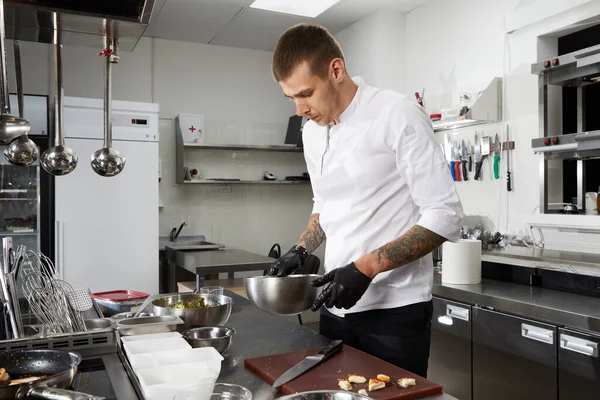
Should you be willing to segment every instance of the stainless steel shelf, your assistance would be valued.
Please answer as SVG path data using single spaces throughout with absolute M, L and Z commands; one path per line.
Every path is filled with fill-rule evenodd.
M 303 151 L 303 149 L 296 146 L 274 145 L 239 145 L 231 144 L 233 145 L 221 144 L 204 144 L 184 143 L 183 146 L 186 149 L 220 150 L 228 150 L 251 151 L 261 151 L 284 152 L 295 152 L 299 153 Z
M 308 184 L 311 182 L 309 181 L 291 181 L 279 180 L 275 181 L 257 180 L 242 180 L 238 181 L 218 180 L 195 180 L 191 181 L 184 181 L 183 184 L 218 184 L 222 185 L 233 184 L 254 184 L 273 185 Z
M 0 231 L 0 236 L 35 236 L 39 233 L 37 231 L 31 232 L 10 232 L 2 231 L 1 233 Z
M 35 198 L 0 198 L 0 201 L 36 201 L 39 199 Z

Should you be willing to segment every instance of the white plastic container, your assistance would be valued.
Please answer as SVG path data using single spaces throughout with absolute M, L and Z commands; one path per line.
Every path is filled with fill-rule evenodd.
M 219 374 L 221 369 L 221 364 L 224 358 L 214 347 L 206 347 L 204 348 L 195 348 L 183 350 L 138 354 L 129 356 L 129 360 L 136 374 L 138 370 L 152 368 L 161 368 L 170 365 L 178 365 L 181 363 L 201 363 L 205 364 L 210 372 Z
M 128 356 L 139 354 L 150 353 L 164 351 L 170 351 L 186 349 L 191 349 L 191 347 L 187 341 L 180 337 L 172 337 L 170 338 L 163 338 L 148 340 L 141 340 L 128 342 L 124 342 L 123 346 Z
M 198 385 L 202 388 L 201 392 L 206 394 L 206 399 L 209 399 L 219 374 L 209 371 L 206 363 L 182 363 L 177 365 L 164 366 L 159 369 L 143 369 L 136 372 L 146 399 L 151 400 L 158 399 L 162 400 L 167 399 L 172 399 L 176 394 L 189 387 Z
M 163 332 L 165 333 L 146 334 L 142 335 L 126 336 L 122 336 L 121 339 L 122 343 L 147 340 L 161 339 L 168 338 L 180 338 L 183 336 L 178 332 Z

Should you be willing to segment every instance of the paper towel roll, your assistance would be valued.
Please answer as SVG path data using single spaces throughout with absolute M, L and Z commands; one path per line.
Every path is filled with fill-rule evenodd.
M 443 245 L 442 262 L 442 283 L 453 284 L 479 284 L 481 281 L 481 241 L 477 240 L 461 239 L 458 243 L 446 242 Z

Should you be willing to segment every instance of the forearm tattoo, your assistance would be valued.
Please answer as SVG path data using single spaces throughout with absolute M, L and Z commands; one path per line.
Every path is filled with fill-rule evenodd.
M 308 225 L 304 231 L 301 235 L 299 239 L 298 244 L 306 249 L 308 253 L 311 253 L 319 247 L 326 238 L 326 236 L 320 225 L 319 220 L 320 214 L 312 214 L 309 219 Z
M 371 253 L 376 255 L 377 260 L 377 264 L 381 267 L 380 271 L 387 271 L 404 265 L 423 257 L 445 242 L 445 238 L 421 226 L 416 225 L 401 237 L 387 244 L 380 247 Z

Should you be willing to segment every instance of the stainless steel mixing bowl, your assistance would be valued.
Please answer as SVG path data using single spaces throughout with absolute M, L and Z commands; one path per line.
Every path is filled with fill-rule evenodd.
M 201 326 L 223 326 L 229 318 L 232 310 L 233 301 L 230 297 L 222 295 L 214 295 L 185 293 L 187 294 L 180 294 L 158 295 L 156 299 L 152 302 L 153 310 L 153 314 L 157 316 L 172 315 L 180 317 L 185 323 L 178 326 L 177 330 L 181 331 Z M 167 307 L 173 305 L 179 301 L 186 302 L 195 300 L 200 297 L 204 298 L 209 307 L 205 308 L 181 309 Z
M 297 393 L 278 398 L 278 400 L 366 400 L 371 399 L 370 397 L 351 392 L 343 391 L 328 391 L 324 390 L 322 391 L 312 391 Z
M 218 326 L 219 327 L 202 327 L 194 328 L 181 332 L 182 335 L 193 348 L 206 347 L 213 347 L 220 353 L 225 352 L 231 345 L 235 330 L 231 328 Z
M 273 314 L 286 316 L 299 314 L 311 308 L 311 306 L 323 289 L 311 286 L 311 281 L 320 276 L 318 275 L 291 275 L 286 277 L 258 276 L 245 278 L 245 287 L 248 298 L 253 304 L 262 310 Z

